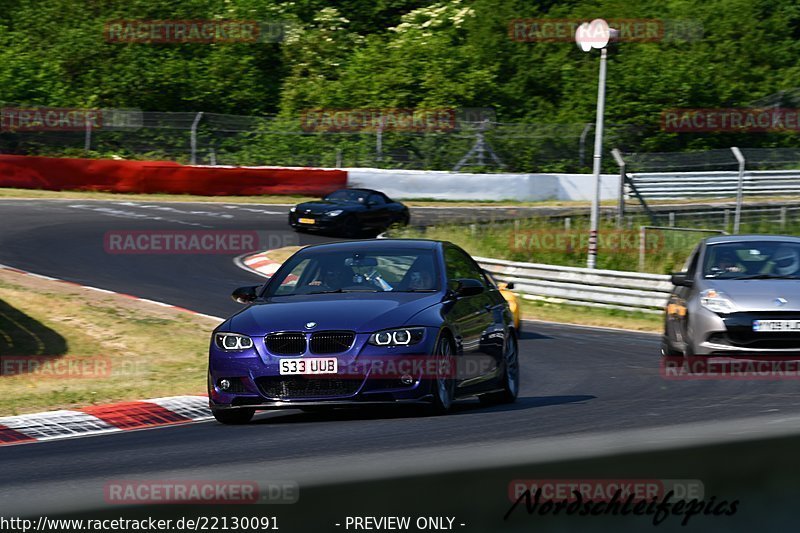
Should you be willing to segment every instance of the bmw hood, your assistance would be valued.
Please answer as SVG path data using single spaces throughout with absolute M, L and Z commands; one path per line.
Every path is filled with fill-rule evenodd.
M 381 293 L 351 293 L 316 295 L 272 297 L 267 302 L 253 305 L 231 318 L 228 324 L 230 331 L 251 335 L 263 335 L 271 332 L 284 331 L 308 331 L 307 324 L 311 322 L 317 323 L 312 330 L 351 330 L 364 333 L 405 325 L 415 315 L 426 308 L 441 302 L 441 293 L 399 293 L 383 292 Z
M 704 280 L 703 288 L 717 290 L 732 300 L 740 311 L 800 311 L 800 280 L 781 279 L 769 280 Z

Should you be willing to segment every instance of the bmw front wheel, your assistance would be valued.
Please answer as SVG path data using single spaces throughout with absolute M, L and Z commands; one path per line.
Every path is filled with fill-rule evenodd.
M 515 336 L 513 333 L 507 336 L 504 352 L 504 374 L 502 384 L 502 390 L 480 396 L 481 402 L 489 405 L 515 402 L 518 396 L 519 389 L 520 373 L 518 351 L 518 344 Z
M 453 376 L 455 372 L 452 343 L 448 336 L 442 335 L 439 339 L 436 345 L 435 355 L 436 359 L 436 378 L 432 381 L 431 385 L 433 396 L 432 411 L 436 414 L 446 414 L 451 409 L 455 395 L 455 379 Z

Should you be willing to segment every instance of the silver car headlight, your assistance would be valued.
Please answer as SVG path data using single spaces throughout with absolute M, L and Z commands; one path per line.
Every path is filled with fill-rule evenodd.
M 330 216 L 337 216 L 343 213 L 343 210 L 334 210 L 327 213 Z
M 399 328 L 397 329 L 385 330 L 374 333 L 370 336 L 368 342 L 373 345 L 380 346 L 404 346 L 416 344 L 421 341 L 424 335 L 424 328 Z
M 736 311 L 736 305 L 723 293 L 714 289 L 708 289 L 700 292 L 700 304 L 704 307 L 715 313 L 722 314 L 728 314 Z
M 289 211 L 291 213 L 297 212 L 296 211 L 296 207 L 291 207 Z
M 221 349 L 227 351 L 240 351 L 249 349 L 253 347 L 253 341 L 249 336 L 233 333 L 215 333 L 215 344 Z

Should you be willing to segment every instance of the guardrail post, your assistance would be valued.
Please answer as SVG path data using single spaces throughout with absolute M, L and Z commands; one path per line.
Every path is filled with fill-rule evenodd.
M 746 160 L 738 147 L 731 147 L 734 157 L 738 160 L 739 166 L 736 206 L 734 220 L 733 234 L 738 234 L 740 229 L 741 214 L 743 198 L 743 184 Z
M 382 161 L 382 142 L 384 123 L 384 119 L 381 115 L 376 132 L 376 161 Z
M 645 268 L 646 242 L 646 233 L 647 227 L 641 225 L 639 235 L 639 257 L 638 268 L 639 272 L 644 272 Z
M 785 206 L 781 206 L 780 209 L 780 227 L 782 231 L 784 231 L 786 226 L 787 218 L 787 207 Z
M 85 128 L 85 134 L 84 151 L 88 152 L 91 148 L 92 127 L 92 123 L 88 113 L 86 113 Z
M 197 147 L 197 129 L 200 121 L 204 113 L 202 112 L 198 112 L 191 126 L 191 135 L 190 142 L 191 148 L 190 161 L 192 165 L 196 165 Z
M 620 171 L 620 179 L 617 212 L 617 228 L 623 228 L 623 221 L 625 213 L 625 191 L 626 169 L 626 164 L 619 149 L 615 148 L 611 152 L 612 155 L 619 167 Z
M 580 167 L 584 167 L 585 163 L 585 149 L 586 139 L 588 134 L 590 130 L 594 125 L 591 123 L 586 123 L 584 127 L 580 136 L 579 147 L 579 163 Z

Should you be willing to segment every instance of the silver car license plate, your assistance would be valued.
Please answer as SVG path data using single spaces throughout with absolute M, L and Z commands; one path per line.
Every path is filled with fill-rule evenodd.
M 791 332 L 800 331 L 800 320 L 753 320 L 752 327 L 753 331 L 762 332 Z

